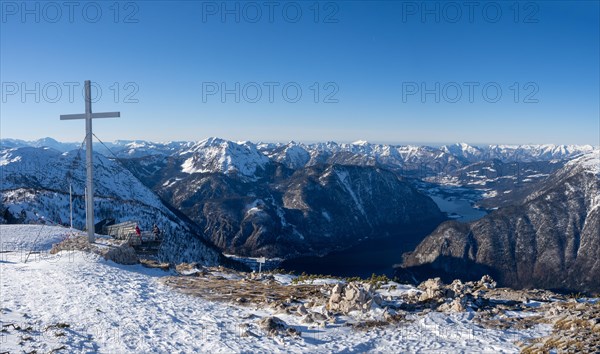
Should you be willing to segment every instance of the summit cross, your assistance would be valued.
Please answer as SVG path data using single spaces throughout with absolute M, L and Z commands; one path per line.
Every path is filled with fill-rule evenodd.
M 84 83 L 85 95 L 85 113 L 79 114 L 60 115 L 60 120 L 68 120 L 85 119 L 86 125 L 85 123 L 86 134 L 85 138 L 86 144 L 86 168 L 87 172 L 86 187 L 86 225 L 88 236 L 89 243 L 95 242 L 94 208 L 94 202 L 93 197 L 94 193 L 93 170 L 92 137 L 92 119 L 97 118 L 116 118 L 120 117 L 120 112 L 92 113 L 91 90 L 91 81 L 87 79 Z

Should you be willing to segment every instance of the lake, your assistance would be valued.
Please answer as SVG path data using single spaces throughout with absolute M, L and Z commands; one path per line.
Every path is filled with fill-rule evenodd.
M 469 200 L 461 199 L 452 197 L 448 198 L 444 198 L 439 196 L 431 195 L 430 196 L 438 206 L 442 212 L 447 213 L 453 220 L 464 222 L 468 222 L 480 219 L 488 213 L 484 210 L 473 207 L 473 203 Z
M 322 257 L 302 257 L 283 261 L 278 268 L 299 273 L 304 272 L 308 274 L 322 274 L 348 277 L 357 276 L 365 278 L 374 273 L 379 275 L 384 274 L 392 278 L 394 272 L 393 265 L 401 263 L 403 253 L 414 250 L 421 240 L 431 233 L 438 225 L 433 226 L 419 230 L 406 230 L 393 237 L 383 238 L 372 238 L 361 241 L 356 245 L 344 250 L 332 252 Z M 473 202 L 469 200 L 446 195 L 445 197 L 434 195 L 430 195 L 440 209 L 452 219 L 462 222 L 467 222 L 476 220 L 486 215 L 486 211 L 473 207 Z
M 365 278 L 374 273 L 379 275 L 384 274 L 392 278 L 394 273 L 393 265 L 402 262 L 402 253 L 413 250 L 423 238 L 433 231 L 435 227 L 425 229 L 416 231 L 405 231 L 393 237 L 383 238 L 374 238 L 363 240 L 356 245 L 344 250 L 332 252 L 322 257 L 311 256 L 286 260 L 280 264 L 279 268 L 298 273 L 304 272 L 308 274 L 321 274 L 345 277 L 359 276 Z

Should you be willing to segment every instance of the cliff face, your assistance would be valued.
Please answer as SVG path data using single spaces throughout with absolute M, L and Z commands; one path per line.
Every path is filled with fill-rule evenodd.
M 477 221 L 466 224 L 447 222 L 441 225 L 417 247 L 415 251 L 406 255 L 402 267 L 398 269 L 398 273 L 413 272 L 417 274 L 440 272 L 448 276 L 471 278 L 490 272 L 502 285 L 518 288 L 552 288 L 579 291 L 600 291 L 600 198 L 600 160 L 596 151 L 568 163 L 544 182 L 519 205 L 503 208 Z
M 203 230 L 207 238 L 224 251 L 240 255 L 288 257 L 303 254 L 323 254 L 336 248 L 350 246 L 363 237 L 393 236 L 399 234 L 400 228 L 416 227 L 423 223 L 440 223 L 443 219 L 443 215 L 433 201 L 390 172 L 371 167 L 347 166 L 336 165 L 303 168 L 293 172 L 280 168 L 272 168 L 269 176 L 250 181 L 221 174 L 193 174 L 180 181 L 163 188 L 160 194 L 174 206 L 195 221 Z

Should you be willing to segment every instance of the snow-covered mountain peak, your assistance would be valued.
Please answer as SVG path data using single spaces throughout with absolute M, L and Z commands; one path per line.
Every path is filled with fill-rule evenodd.
M 454 156 L 464 158 L 469 161 L 473 161 L 478 159 L 482 154 L 481 149 L 473 146 L 466 143 L 458 143 L 450 145 L 445 145 L 440 148 L 443 152 L 454 155 Z
M 54 139 L 49 137 L 45 137 L 37 140 L 33 143 L 39 147 L 52 147 L 56 146 L 60 144 L 57 140 Z
M 568 162 L 566 166 L 574 168 L 581 169 L 586 172 L 588 172 L 600 176 L 600 149 L 595 149 L 590 152 L 586 153 L 581 156 L 574 159 Z
M 456 143 L 451 145 L 445 145 L 441 147 L 441 149 L 448 152 L 455 151 L 472 152 L 470 153 L 479 151 L 479 149 L 467 143 L 461 142 L 460 143 Z
M 250 177 L 254 177 L 257 169 L 263 169 L 270 161 L 268 157 L 259 152 L 255 144 L 248 142 L 238 143 L 214 137 L 212 137 L 201 141 L 194 145 L 186 152 L 182 153 L 182 155 L 192 154 L 181 166 L 183 172 L 191 174 L 196 173 L 216 172 L 225 173 L 238 173 L 243 176 Z
M 197 142 L 192 148 L 192 149 L 196 149 L 214 147 L 220 147 L 224 145 L 234 144 L 238 144 L 237 143 L 217 137 L 210 137 Z

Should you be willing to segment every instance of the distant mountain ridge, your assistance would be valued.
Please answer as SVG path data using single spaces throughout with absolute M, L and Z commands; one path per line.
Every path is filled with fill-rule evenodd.
M 477 146 L 461 143 L 436 147 L 427 146 L 372 144 L 365 141 L 358 141 L 350 144 L 330 142 L 307 144 L 295 142 L 284 143 L 264 143 L 236 142 L 213 137 L 196 142 L 151 142 L 140 140 L 132 141 L 124 140 L 103 144 L 95 143 L 95 151 L 110 157 L 127 158 L 139 158 L 147 156 L 191 156 L 186 163 L 185 171 L 195 172 L 204 171 L 236 173 L 251 179 L 257 169 L 262 169 L 269 159 L 293 169 L 322 164 L 336 164 L 383 167 L 408 176 L 424 177 L 428 175 L 446 174 L 477 162 L 497 159 L 504 163 L 549 161 L 570 159 L 598 148 L 590 145 L 556 145 L 552 144 L 532 145 L 497 145 Z M 13 139 L 0 139 L 0 148 L 4 149 L 14 147 L 49 147 L 61 152 L 65 152 L 79 148 L 81 143 L 61 143 L 49 137 L 30 142 Z

